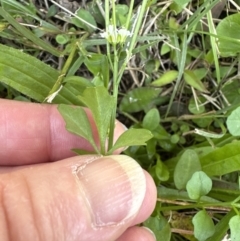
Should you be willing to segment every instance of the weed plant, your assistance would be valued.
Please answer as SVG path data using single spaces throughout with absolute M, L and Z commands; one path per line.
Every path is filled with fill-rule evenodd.
M 48 0 L 43 1 L 33 0 L 0 0 L 0 98 L 44 102 L 59 104 L 59 110 L 65 120 L 67 130 L 88 140 L 97 154 L 108 155 L 120 147 L 129 147 L 123 152 L 138 161 L 140 165 L 150 173 L 156 184 L 158 192 L 155 211 L 148 220 L 141 224 L 152 229 L 159 241 L 196 240 L 205 241 L 240 240 L 240 192 L 239 188 L 240 152 L 240 85 L 239 81 L 240 25 L 239 0 L 204 0 L 194 1 L 186 0 L 160 1 L 154 0 L 130 1 L 97 0 L 80 2 L 76 1 Z M 92 112 L 98 129 L 100 140 L 99 147 L 94 141 L 86 115 L 82 107 L 88 107 Z M 115 118 L 121 120 L 129 129 L 113 144 L 113 134 Z M 86 150 L 73 150 L 79 154 L 90 153 Z

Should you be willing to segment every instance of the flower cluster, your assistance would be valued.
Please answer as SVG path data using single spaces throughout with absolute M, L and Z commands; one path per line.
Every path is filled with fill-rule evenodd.
M 115 27 L 117 26 L 109 25 L 107 31 L 103 33 L 101 33 L 101 37 L 106 38 L 109 43 L 112 44 L 124 43 L 127 37 L 132 35 L 131 34 L 130 31 L 124 28 L 118 29 Z

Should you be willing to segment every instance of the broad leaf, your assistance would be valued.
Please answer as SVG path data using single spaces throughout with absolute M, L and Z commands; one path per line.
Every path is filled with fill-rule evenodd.
M 193 174 L 191 178 L 188 182 L 186 187 L 188 194 L 191 199 L 196 200 L 203 196 L 204 196 L 209 193 L 212 188 L 212 181 L 204 172 L 200 171 L 198 171 Z
M 220 148 L 215 150 L 208 154 L 202 157 L 200 160 L 202 166 L 202 170 L 209 176 L 222 176 L 222 175 L 236 171 L 239 171 L 240 167 L 240 141 L 237 141 L 230 143 Z
M 137 112 L 143 110 L 149 110 L 150 108 L 156 104 L 160 104 L 166 101 L 166 97 L 159 97 L 159 95 L 161 91 L 162 90 L 158 88 L 158 89 L 146 87 L 139 87 L 141 88 L 136 88 L 128 92 L 123 98 L 120 104 L 119 109 L 124 112 L 128 112 L 130 113 Z
M 82 28 L 87 31 L 91 33 L 97 28 L 97 25 L 94 18 L 93 17 L 90 12 L 82 8 L 80 8 L 77 12 L 76 14 L 79 18 L 76 17 L 72 18 L 72 23 L 78 27 Z
M 240 107 L 239 107 L 236 109 L 228 116 L 227 120 L 226 124 L 227 122 L 227 127 L 231 135 L 236 136 L 240 136 Z
M 184 151 L 184 152 L 179 159 L 174 171 L 174 181 L 175 185 L 179 190 L 187 188 L 186 187 L 187 183 L 190 179 L 194 173 L 201 170 L 201 166 L 198 155 L 197 154 L 194 150 L 190 150 L 191 149 Z
M 162 241 L 162 240 L 166 241 L 170 241 L 171 237 L 171 229 L 169 224 L 166 219 L 162 216 L 158 217 L 158 216 L 154 217 L 150 217 L 144 222 L 144 226 L 147 227 L 153 231 L 156 237 L 156 240 L 158 241 Z
M 147 113 L 144 117 L 143 119 L 142 126 L 147 129 L 151 131 L 155 130 L 159 124 L 160 122 L 160 116 L 159 112 L 157 108 L 154 108 L 147 112 Z
M 231 235 L 231 241 L 238 241 L 240 236 L 240 217 L 239 215 L 235 215 L 237 216 L 232 217 L 229 222 L 229 224 Z
M 92 87 L 86 88 L 81 97 L 80 95 L 79 98 L 91 111 L 93 115 L 93 117 L 97 127 L 100 140 L 101 149 L 101 153 L 105 153 L 105 147 L 111 116 L 113 112 L 114 100 L 115 99 L 111 96 L 109 94 L 105 87 L 100 86 L 98 87 Z
M 131 146 L 136 145 L 134 146 L 141 145 L 146 145 L 146 141 L 147 141 L 153 137 L 153 136 L 150 131 L 143 129 L 136 129 L 132 128 L 124 132 L 118 139 L 114 145 L 109 151 L 108 153 L 111 153 L 115 150 L 122 147 Z
M 215 227 L 212 219 L 205 210 L 201 210 L 203 211 L 200 211 L 194 216 L 192 221 L 194 226 L 194 236 L 200 241 L 205 241 L 215 233 Z
M 62 104 L 58 105 L 58 109 L 65 121 L 66 125 L 66 129 L 70 132 L 74 134 L 82 137 L 88 141 L 93 147 L 98 154 L 99 152 L 94 140 L 91 126 L 90 125 L 89 120 L 86 114 L 86 113 L 82 107 L 75 107 Z
M 206 241 L 224 241 L 224 239 L 223 239 L 227 232 L 229 228 L 228 225 L 230 219 L 234 216 L 235 212 L 236 211 L 232 210 L 226 214 L 216 225 L 215 228 L 215 233 Z
M 225 57 L 232 56 L 236 56 L 239 52 L 240 54 L 240 41 L 239 43 L 240 35 L 239 29 L 240 27 L 240 13 L 236 13 L 228 16 L 221 21 L 218 25 L 216 29 L 217 33 L 220 54 Z
M 5 46 L 0 44 L 0 82 L 6 84 L 22 93 L 27 96 L 39 102 L 43 102 L 57 80 L 59 75 L 58 71 L 45 64 L 34 57 L 26 54 L 19 50 Z M 74 88 L 70 86 L 65 86 L 53 101 L 54 103 L 77 104 L 81 104 L 76 95 L 80 93 Z

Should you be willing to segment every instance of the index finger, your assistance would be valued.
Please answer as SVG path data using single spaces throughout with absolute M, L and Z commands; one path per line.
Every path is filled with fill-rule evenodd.
M 84 139 L 68 132 L 65 128 L 65 123 L 57 109 L 57 105 L 53 105 L 30 103 L 5 100 L 0 100 L 0 165 L 5 165 L 9 166 L 14 165 L 20 165 L 40 163 L 59 160 L 75 155 L 71 150 L 73 148 L 83 149 L 89 151 L 93 151 L 92 146 Z M 98 136 L 96 126 L 89 110 L 86 110 L 92 129 L 95 141 L 98 143 Z M 115 135 L 116 139 L 124 130 L 124 128 L 120 122 L 116 122 Z

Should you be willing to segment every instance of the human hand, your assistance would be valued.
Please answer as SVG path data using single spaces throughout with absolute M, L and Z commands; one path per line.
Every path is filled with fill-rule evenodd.
M 93 241 L 153 241 L 154 237 L 148 230 L 134 225 L 144 221 L 152 212 L 155 204 L 156 196 L 155 186 L 150 175 L 142 170 L 136 162 L 128 156 L 116 155 L 104 157 L 93 155 L 89 156 L 76 156 L 70 151 L 71 147 L 91 150 L 91 146 L 84 140 L 67 132 L 64 127 L 65 123 L 54 105 L 46 105 L 0 100 L 0 229 L 0 241 L 7 241 L 56 241 Z M 117 122 L 115 133 L 117 138 L 123 131 L 123 126 Z M 96 140 L 97 136 L 96 128 L 89 112 L 89 117 Z

